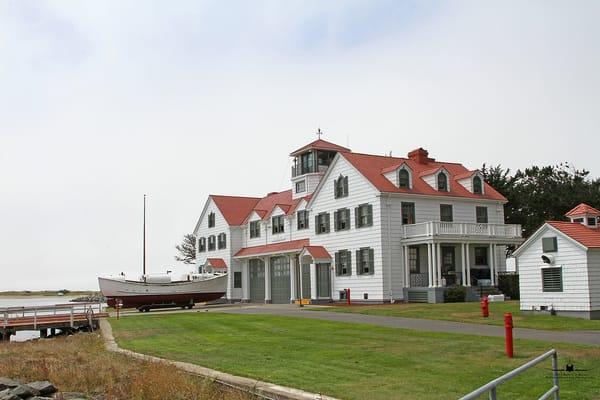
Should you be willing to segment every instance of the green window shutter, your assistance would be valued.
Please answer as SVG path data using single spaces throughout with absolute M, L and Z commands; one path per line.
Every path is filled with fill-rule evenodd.
M 227 246 L 226 234 L 223 234 L 223 248 L 226 248 Z
M 361 267 L 362 261 L 361 256 L 361 252 L 360 250 L 356 250 L 356 267 L 357 275 L 361 275 L 362 274 Z
M 339 252 L 335 252 L 335 267 L 336 275 L 340 275 L 341 271 L 340 270 L 339 256 Z
M 351 251 L 347 250 L 346 252 L 347 266 L 348 276 L 352 275 L 352 266 Z
M 334 230 L 337 231 L 338 229 L 339 217 L 340 212 L 338 211 L 334 211 Z
M 309 227 L 309 215 L 308 211 L 305 210 L 303 213 L 303 215 L 305 222 L 306 226 L 305 227 L 307 230 Z
M 373 249 L 369 249 L 369 274 L 374 274 L 374 251 Z
M 338 189 L 337 191 L 338 185 L 338 180 L 336 179 L 333 181 L 334 185 L 334 198 L 338 198 Z
M 348 196 L 348 178 L 347 176 L 343 178 L 344 194 L 346 196 Z
M 329 213 L 327 213 L 325 214 L 326 222 L 325 220 L 326 224 L 326 232 L 329 233 L 330 231 L 330 217 Z
M 372 205 L 370 204 L 367 206 L 368 210 L 368 226 L 372 226 L 373 224 L 373 216 Z
M 359 212 L 359 207 L 355 207 L 354 211 L 355 219 L 355 226 L 356 228 L 360 227 Z
M 320 233 L 319 230 L 319 215 L 315 215 L 315 234 L 319 234 Z

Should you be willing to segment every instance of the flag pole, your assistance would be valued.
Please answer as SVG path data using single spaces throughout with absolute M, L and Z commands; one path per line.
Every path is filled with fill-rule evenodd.
M 144 194 L 143 216 L 143 274 L 145 277 L 146 273 L 146 194 Z

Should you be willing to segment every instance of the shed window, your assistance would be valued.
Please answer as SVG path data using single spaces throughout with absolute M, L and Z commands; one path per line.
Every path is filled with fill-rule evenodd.
M 341 250 L 335 253 L 335 260 L 336 276 L 351 276 L 351 252 L 347 250 Z
M 350 229 L 350 211 L 348 208 L 344 208 L 338 210 L 334 212 L 334 227 L 336 231 L 346 230 Z
M 279 215 L 281 216 L 276 216 L 272 217 L 272 233 L 274 234 L 283 233 L 284 231 L 284 220 L 283 215 Z
M 401 188 L 410 188 L 410 176 L 409 172 L 405 169 L 400 169 L 398 173 L 398 187 Z
M 355 226 L 358 228 L 365 227 L 373 225 L 373 213 L 371 204 L 363 204 L 355 208 Z
M 362 275 L 368 274 L 370 275 L 374 274 L 374 250 L 370 248 L 362 248 L 356 251 L 357 265 L 357 274 Z
M 562 281 L 562 267 L 551 267 L 547 268 L 541 268 L 542 278 L 542 286 L 543 292 L 563 292 Z
M 446 174 L 442 172 L 440 172 L 437 177 L 437 179 L 438 191 L 447 192 L 448 190 L 448 180 Z
M 473 193 L 478 194 L 482 194 L 483 192 L 483 187 L 481 178 L 479 176 L 475 176 L 473 179 Z
M 557 252 L 557 238 L 555 237 L 544 237 L 546 238 L 542 238 L 542 245 L 543 251 L 544 253 L 553 252 Z
M 453 209 L 452 205 L 445 204 L 441 204 L 440 207 L 440 221 L 445 222 L 452 222 L 453 220 Z

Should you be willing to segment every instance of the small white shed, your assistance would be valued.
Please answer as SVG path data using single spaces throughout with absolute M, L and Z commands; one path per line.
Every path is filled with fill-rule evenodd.
M 566 214 L 572 222 L 556 221 L 548 221 L 514 252 L 518 264 L 520 292 L 520 311 L 543 312 L 554 312 L 560 315 L 592 319 L 600 319 L 600 211 L 583 203 Z

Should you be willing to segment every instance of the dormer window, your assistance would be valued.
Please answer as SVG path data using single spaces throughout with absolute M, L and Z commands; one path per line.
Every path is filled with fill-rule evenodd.
M 347 197 L 348 195 L 348 177 L 343 177 L 345 176 L 340 175 L 340 177 L 334 181 L 334 197 L 337 198 Z
M 410 188 L 410 173 L 405 169 L 403 168 L 399 170 L 398 175 L 398 187 L 401 188 Z
M 440 172 L 437 177 L 437 183 L 438 191 L 443 192 L 448 192 L 448 179 L 445 173 L 441 172 Z
M 473 193 L 476 194 L 482 194 L 483 192 L 483 184 L 482 180 L 479 176 L 475 176 L 473 179 Z

